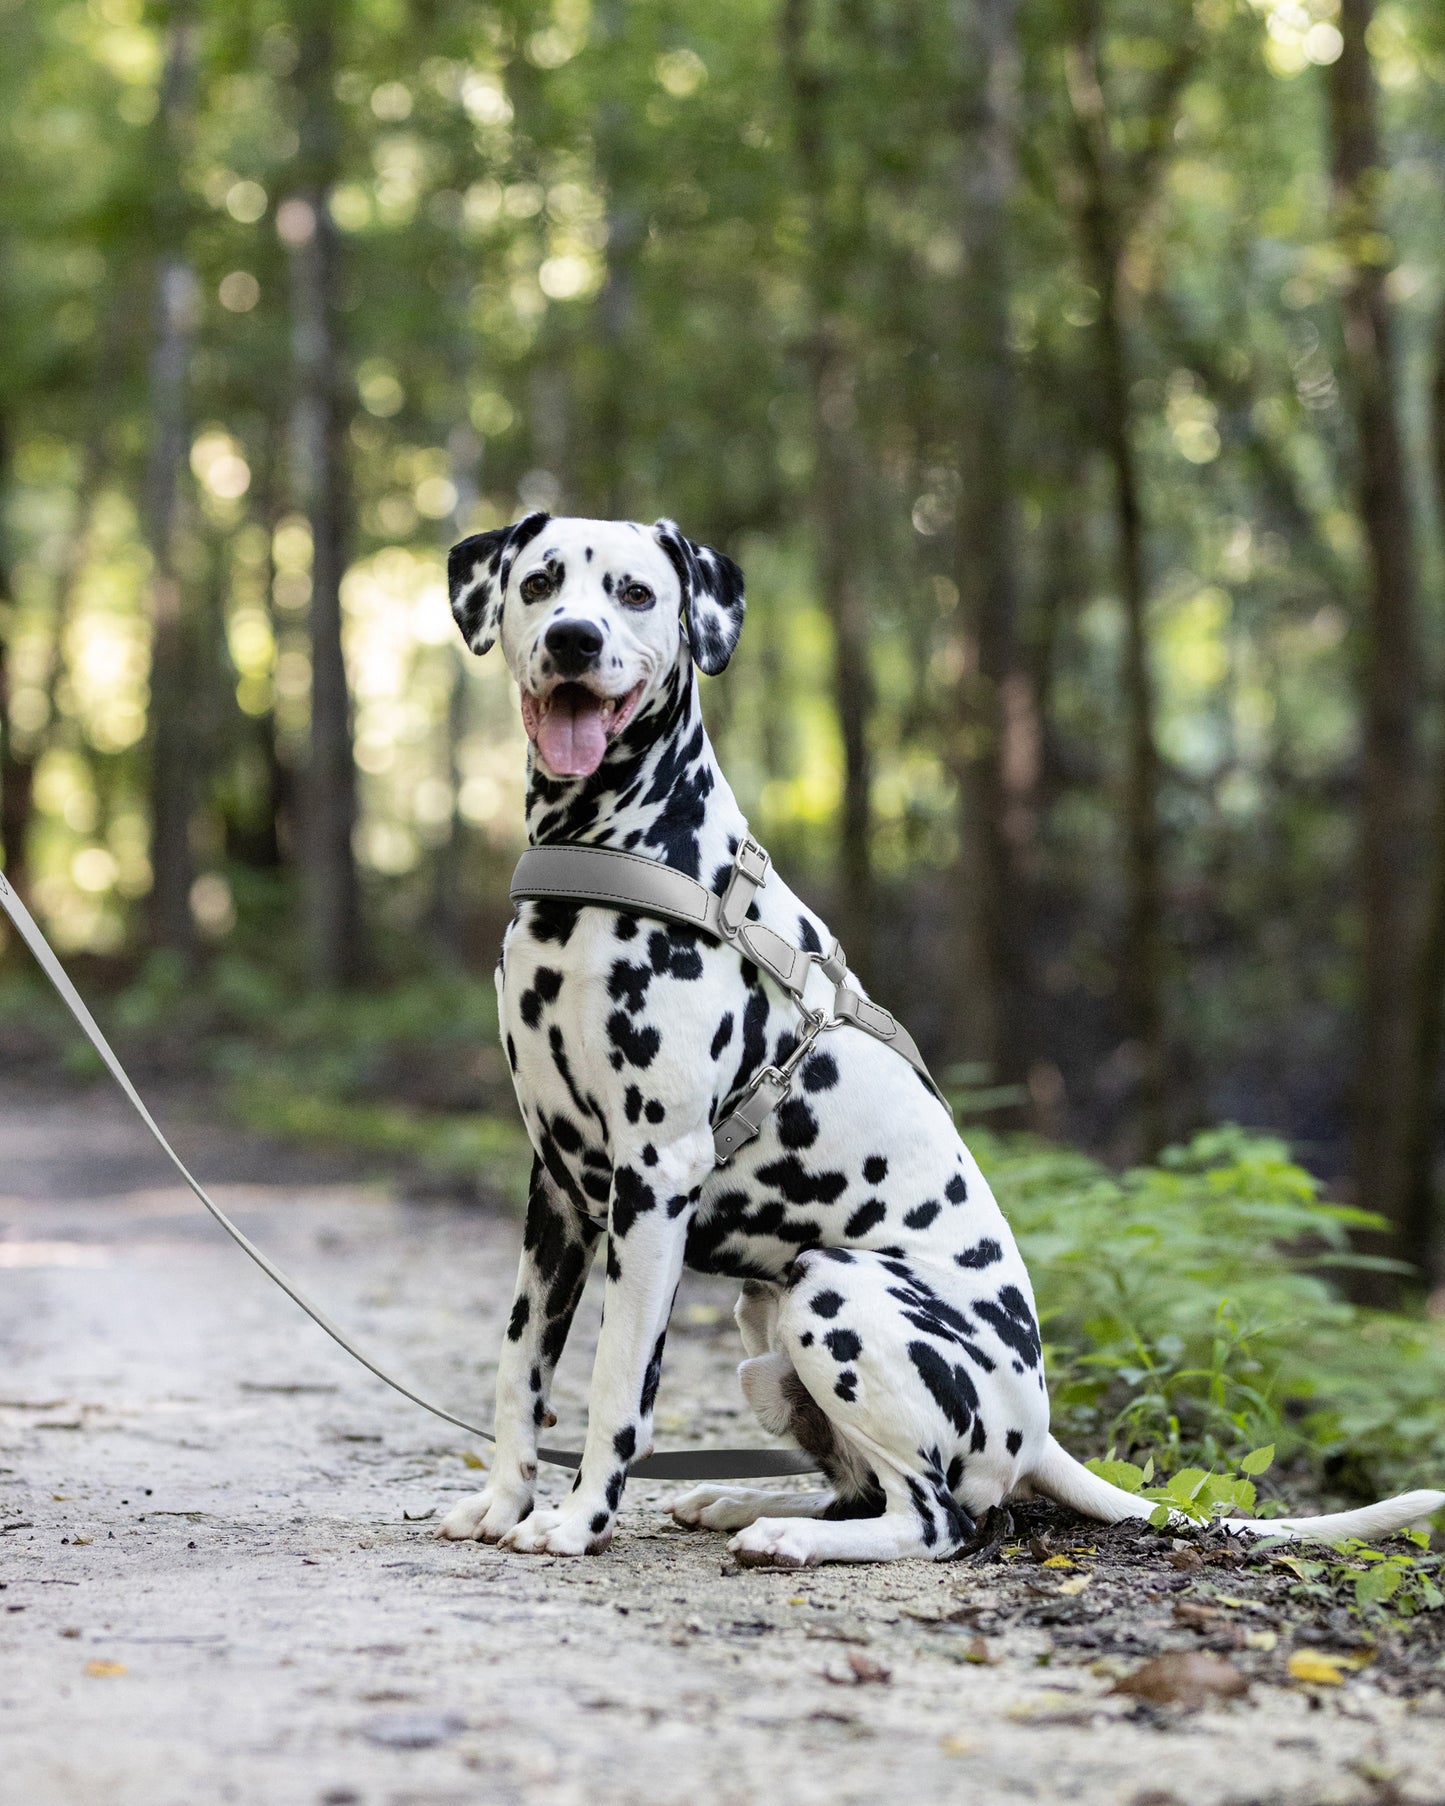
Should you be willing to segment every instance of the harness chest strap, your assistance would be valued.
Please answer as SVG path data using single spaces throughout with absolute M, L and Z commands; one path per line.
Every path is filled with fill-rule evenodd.
M 734 946 L 784 989 L 801 1008 L 809 972 L 815 964 L 835 989 L 829 1018 L 810 1016 L 811 1025 L 799 1049 L 805 1050 L 822 1030 L 846 1023 L 861 1030 L 902 1056 L 937 1095 L 941 1094 L 909 1033 L 886 1011 L 847 983 L 846 959 L 838 942 L 827 955 L 797 946 L 772 929 L 746 917 L 758 890 L 765 886 L 770 863 L 768 853 L 748 835 L 738 847 L 730 882 L 721 896 L 680 872 L 637 854 L 584 845 L 554 845 L 530 848 L 520 857 L 509 888 L 512 901 L 555 900 L 620 908 L 688 926 L 721 943 Z M 796 1057 L 784 1069 L 766 1066 L 745 1091 L 738 1105 L 714 1126 L 714 1146 L 720 1166 L 757 1135 L 790 1090 Z

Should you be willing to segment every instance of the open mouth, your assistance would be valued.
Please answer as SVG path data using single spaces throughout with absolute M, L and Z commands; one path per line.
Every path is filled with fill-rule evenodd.
M 524 729 L 548 768 L 557 776 L 589 777 L 601 763 L 609 743 L 621 733 L 635 712 L 644 690 L 642 681 L 623 697 L 600 696 L 576 681 L 558 684 L 545 698 L 535 697 L 524 688 L 520 694 Z

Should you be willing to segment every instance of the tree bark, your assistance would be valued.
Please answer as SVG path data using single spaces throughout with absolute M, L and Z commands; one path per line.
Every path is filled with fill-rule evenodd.
M 1429 1285 L 1438 1285 L 1443 1277 L 1439 1245 L 1439 1202 L 1435 1178 L 1441 1061 L 1445 1046 L 1445 759 L 1443 755 L 1435 780 L 1433 823 L 1429 839 L 1430 871 L 1413 997 L 1412 1071 L 1409 1095 L 1410 1114 L 1407 1133 L 1407 1190 L 1399 1223 L 1404 1256 L 1420 1269 Z M 1442 306 L 1438 321 L 1431 398 L 1431 448 L 1437 523 L 1445 530 L 1445 310 Z
M 850 958 L 866 980 L 869 968 L 874 886 L 871 847 L 872 760 L 868 729 L 873 699 L 869 634 L 858 533 L 859 515 L 864 502 L 856 452 L 856 371 L 844 328 L 843 286 L 844 254 L 827 211 L 832 184 L 827 148 L 824 80 L 808 51 L 811 0 L 783 0 L 780 35 L 783 65 L 792 105 L 795 154 L 809 225 L 807 258 L 810 322 L 804 353 L 812 408 L 814 464 L 811 494 L 821 598 L 832 628 L 834 645 L 833 688 L 844 758 L 835 915 Z
M 340 588 L 347 564 L 351 517 L 346 445 L 351 406 L 339 312 L 340 246 L 329 204 L 340 166 L 339 128 L 333 92 L 337 9 L 322 0 L 303 0 L 294 8 L 299 50 L 295 79 L 301 103 L 297 185 L 278 211 L 278 226 L 289 253 L 295 393 L 292 421 L 292 466 L 296 500 L 312 527 L 313 555 L 310 618 L 312 677 L 309 761 L 305 779 L 299 852 L 308 976 L 317 988 L 332 988 L 359 977 L 364 963 L 358 875 L 353 847 L 357 808 L 351 705 L 343 651 Z
M 1409 1144 L 1417 893 L 1419 660 L 1415 544 L 1399 406 L 1393 321 L 1386 287 L 1387 261 L 1380 251 L 1379 199 L 1384 170 L 1366 32 L 1371 21 L 1371 0 L 1342 0 L 1339 21 L 1344 49 L 1329 73 L 1332 170 L 1337 227 L 1350 274 L 1342 295 L 1347 390 L 1355 429 L 1356 501 L 1367 553 L 1362 693 L 1359 858 L 1362 934 L 1351 1178 L 1355 1202 L 1386 1215 L 1394 1228 L 1394 1253 L 1416 1263 L 1428 1253 L 1412 1218 Z M 1397 1289 L 1389 1275 L 1366 1281 L 1371 1297 L 1385 1302 Z
M 192 727 L 186 586 L 176 554 L 190 437 L 189 374 L 198 306 L 197 281 L 185 248 L 186 203 L 178 177 L 193 106 L 196 28 L 185 6 L 172 7 L 157 133 L 158 152 L 164 160 L 155 205 L 158 244 L 154 334 L 149 373 L 150 441 L 143 504 L 144 528 L 152 559 L 152 637 L 149 725 L 152 885 L 146 909 L 149 945 L 191 956 L 197 943 L 189 904 L 194 868 L 190 841 L 191 821 L 198 792 L 197 761 L 200 750 Z
M 595 10 L 597 52 L 614 72 L 596 116 L 595 153 L 607 208 L 606 274 L 595 308 L 599 356 L 588 486 L 605 518 L 627 518 L 634 503 L 628 453 L 638 394 L 635 350 L 637 323 L 637 260 L 646 237 L 646 219 L 635 198 L 632 164 L 635 125 L 621 96 L 628 0 L 598 0 Z
M 1115 167 L 1099 70 L 1099 25 L 1096 6 L 1086 8 L 1083 32 L 1070 48 L 1068 70 L 1084 187 L 1080 221 L 1085 255 L 1100 304 L 1096 331 L 1099 438 L 1113 476 L 1117 576 L 1125 621 L 1123 680 L 1126 726 L 1123 812 L 1125 839 L 1125 914 L 1121 1000 L 1136 1063 L 1135 1111 L 1139 1154 L 1150 1157 L 1167 1141 L 1167 1045 L 1163 994 L 1165 969 L 1162 840 L 1159 805 L 1160 769 L 1155 726 L 1156 708 L 1148 629 L 1143 504 L 1133 441 L 1129 367 L 1121 268 L 1126 239 L 1122 177 Z
M 961 486 L 955 571 L 963 615 L 975 651 L 962 696 L 961 783 L 963 857 L 956 887 L 969 954 L 958 965 L 971 979 L 969 996 L 960 999 L 961 1055 L 987 1063 L 995 1080 L 1013 1084 L 1027 1077 L 1031 1039 L 1028 964 L 1028 845 L 1034 772 L 1029 679 L 1020 656 L 1013 484 L 1015 376 L 1009 333 L 1011 207 L 1016 181 L 1016 0 L 955 0 L 955 30 L 958 53 L 958 187 L 965 265 L 958 296 L 959 415 L 956 432 Z

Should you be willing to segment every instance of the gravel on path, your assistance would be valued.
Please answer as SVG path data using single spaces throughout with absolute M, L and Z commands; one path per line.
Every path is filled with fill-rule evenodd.
M 465 1806 L 621 1806 L 1052 1800 L 1131 1806 L 1425 1802 L 1445 1798 L 1445 1693 L 1397 1697 L 1365 1668 L 1332 1689 L 1291 1682 L 1269 1613 L 1226 1568 L 1171 1565 L 1167 1539 L 1038 1517 L 1050 1540 L 984 1565 L 907 1563 L 789 1573 L 735 1569 L 722 1536 L 676 1530 L 662 1510 L 674 1487 L 633 1487 L 610 1553 L 578 1562 L 433 1541 L 435 1518 L 476 1481 L 481 1448 L 387 1392 L 334 1348 L 219 1235 L 107 1090 L 52 1097 L 13 1081 L 0 1084 L 0 1798 L 19 1806 Z M 246 1229 L 372 1350 L 452 1408 L 485 1415 L 520 1239 L 515 1221 L 484 1208 L 413 1201 L 340 1167 L 271 1150 L 193 1118 L 176 1139 Z M 659 1445 L 758 1439 L 736 1387 L 731 1286 L 689 1276 L 678 1301 L 659 1409 Z M 1147 1656 L 1171 1650 L 1220 1650 L 1251 1683 L 1247 1698 L 1189 1714 L 1113 1691 Z M 590 1297 L 559 1377 L 557 1439 L 579 1446 L 597 1300 Z

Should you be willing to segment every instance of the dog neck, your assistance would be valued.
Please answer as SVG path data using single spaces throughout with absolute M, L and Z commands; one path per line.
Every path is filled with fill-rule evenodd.
M 747 823 L 724 776 L 704 724 L 696 673 L 685 653 L 654 697 L 612 744 L 595 773 L 583 779 L 554 778 L 540 768 L 535 749 L 529 749 L 526 820 L 530 846 L 564 843 L 616 848 L 652 858 L 706 883 L 730 861 Z

